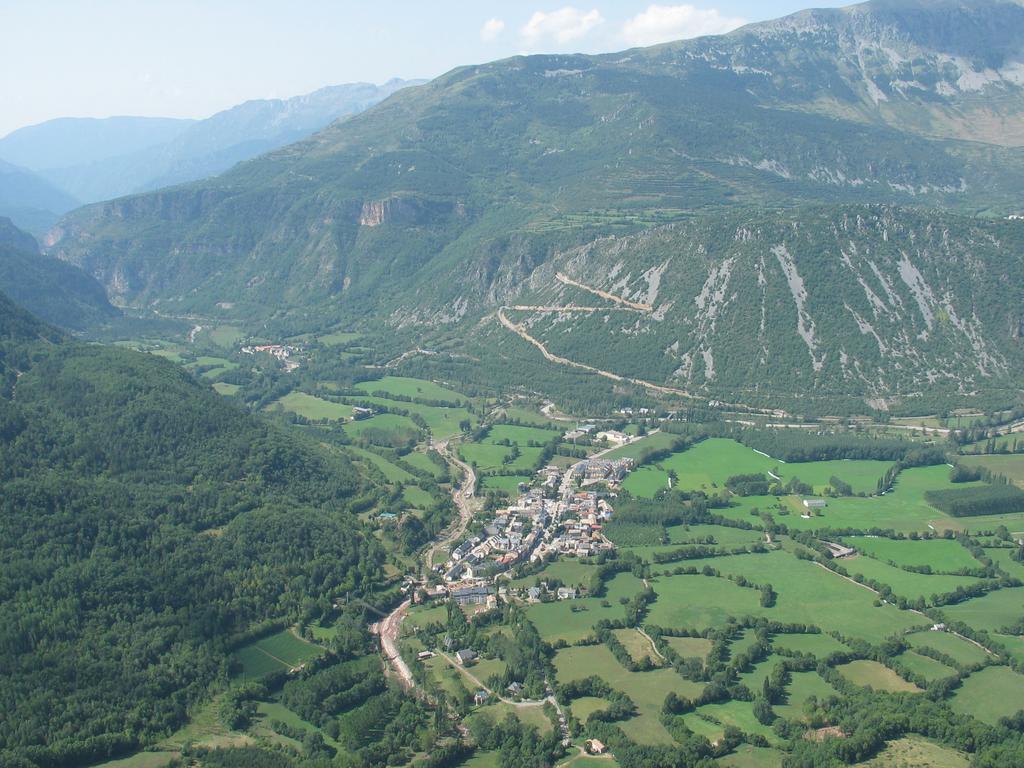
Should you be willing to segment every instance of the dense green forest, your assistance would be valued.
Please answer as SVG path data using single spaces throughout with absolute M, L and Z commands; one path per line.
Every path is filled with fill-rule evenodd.
M 361 530 L 350 510 L 354 500 L 374 494 L 345 459 L 241 412 L 171 363 L 152 356 L 71 341 L 0 298 L 0 368 L 5 386 L 0 399 L 0 638 L 0 756 L 20 756 L 40 765 L 77 764 L 132 749 L 181 725 L 191 704 L 227 675 L 226 654 L 232 638 L 264 620 L 320 615 L 330 596 L 383 584 L 381 547 Z

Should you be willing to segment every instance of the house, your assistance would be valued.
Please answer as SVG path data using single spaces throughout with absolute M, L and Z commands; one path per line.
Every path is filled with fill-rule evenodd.
M 630 437 L 621 431 L 611 430 L 598 432 L 596 435 L 597 440 L 604 440 L 612 444 L 619 445 L 624 445 L 630 441 Z
M 539 602 L 541 594 L 541 589 L 536 586 L 532 586 L 527 591 L 527 597 L 530 602 Z
M 457 651 L 455 655 L 458 662 L 463 665 L 470 664 L 478 658 L 478 654 L 472 649 L 462 649 Z
M 418 653 L 416 657 L 418 661 L 422 662 L 429 659 L 434 657 L 435 654 L 432 651 L 426 650 Z
M 487 691 L 483 690 L 478 690 L 474 695 L 473 699 L 475 705 L 480 706 L 484 705 L 490 700 L 490 695 Z
M 474 604 L 485 604 L 494 594 L 493 588 L 488 586 L 478 586 L 476 587 L 467 587 L 456 589 L 451 592 L 452 599 L 459 605 Z
M 810 510 L 817 509 L 822 509 L 827 506 L 827 502 L 823 499 L 804 499 L 802 503 L 804 507 Z
M 513 681 L 506 688 L 507 692 L 513 695 L 517 695 L 521 694 L 523 690 L 523 686 L 518 682 Z
M 606 745 L 597 739 L 588 739 L 585 743 L 585 748 L 588 753 L 594 755 L 599 755 L 604 754 L 608 751 Z
M 574 599 L 577 597 L 578 593 L 575 587 L 558 587 L 556 594 L 558 600 L 570 599 Z

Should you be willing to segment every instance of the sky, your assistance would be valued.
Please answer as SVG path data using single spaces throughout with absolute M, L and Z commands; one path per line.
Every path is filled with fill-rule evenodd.
M 91 117 L 130 115 L 202 118 L 251 98 L 286 98 L 329 85 L 359 81 L 380 83 L 394 77 L 431 78 L 462 64 L 480 63 L 522 53 L 580 52 L 596 53 L 732 30 L 744 23 L 778 17 L 808 6 L 837 6 L 845 3 L 799 0 L 697 0 L 692 4 L 622 0 L 559 1 L 525 0 L 275 0 L 0 0 L 0 28 L 5 31 L 0 53 L 0 137 L 17 128 L 64 116 Z

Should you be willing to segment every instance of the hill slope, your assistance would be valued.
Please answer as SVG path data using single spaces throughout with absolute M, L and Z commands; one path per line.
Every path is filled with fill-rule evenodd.
M 43 233 L 57 221 L 58 217 L 80 204 L 73 197 L 36 174 L 26 169 L 4 162 L 0 159 L 0 215 L 11 219 L 21 227 L 38 234 Z
M 40 253 L 36 242 L 30 235 L 17 229 L 9 219 L 0 217 L 0 291 L 4 292 L 14 301 L 48 323 L 72 330 L 81 331 L 119 316 L 120 312 L 110 304 L 103 288 L 96 280 L 75 266 Z
M 346 510 L 354 494 L 366 490 L 350 464 L 240 412 L 167 361 L 142 354 L 73 342 L 25 314 L 0 294 L 0 370 L 7 385 L 0 393 L 0 520 L 5 534 L 0 544 L 0 659 L 6 681 L 0 688 L 0 763 L 18 757 L 39 765 L 84 764 L 136 747 L 182 724 L 189 706 L 224 674 L 227 639 L 266 618 L 297 618 L 308 603 L 344 590 L 359 590 L 380 580 L 380 549 Z

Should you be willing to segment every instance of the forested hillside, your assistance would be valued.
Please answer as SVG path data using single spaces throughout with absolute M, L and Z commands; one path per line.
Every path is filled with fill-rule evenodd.
M 93 278 L 74 266 L 40 253 L 36 241 L 28 234 L 16 228 L 10 220 L 0 216 L 0 289 L 16 302 L 47 322 L 76 331 L 98 326 L 119 316 L 120 312 L 111 305 L 102 286 Z
M 0 297 L 0 364 L 6 385 L 0 400 L 0 668 L 5 669 L 0 694 L 0 762 L 19 756 L 39 765 L 78 764 L 136 747 L 183 724 L 188 706 L 227 674 L 226 655 L 230 638 L 265 620 L 297 618 L 323 607 L 330 596 L 382 583 L 381 550 L 349 513 L 356 497 L 371 494 L 348 462 L 238 411 L 173 364 L 152 356 L 70 341 Z

